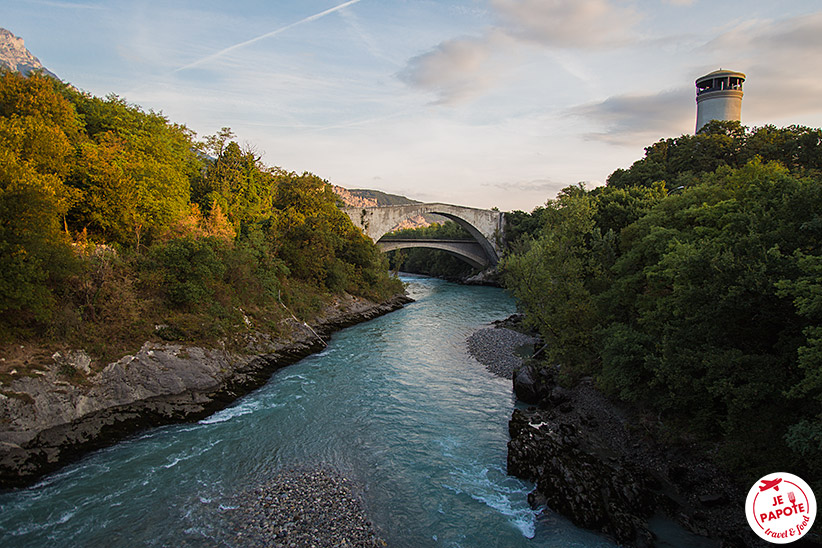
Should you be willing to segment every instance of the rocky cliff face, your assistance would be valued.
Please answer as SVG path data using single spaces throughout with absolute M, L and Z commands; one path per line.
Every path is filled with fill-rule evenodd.
M 375 207 L 380 205 L 376 199 L 358 195 L 342 187 L 337 186 L 333 186 L 333 191 L 343 202 L 346 206 L 359 207 Z
M 736 485 L 706 461 L 703 455 L 684 446 L 669 446 L 657 442 L 632 414 L 616 406 L 601 394 L 590 379 L 584 379 L 575 387 L 567 389 L 557 385 L 557 370 L 528 364 L 514 375 L 514 390 L 519 400 L 537 406 L 515 410 L 509 424 L 508 473 L 532 481 L 537 487 L 528 499 L 536 506 L 546 506 L 563 515 L 579 526 L 602 532 L 626 546 L 709 545 L 708 538 L 725 548 L 761 545 L 750 530 L 740 509 L 745 495 Z M 665 544 L 670 539 L 658 538 L 665 533 L 648 521 L 655 516 L 666 516 L 694 535 L 691 539 Z
M 5 29 L 0 28 L 0 67 L 4 67 L 12 71 L 16 71 L 26 75 L 35 70 L 41 70 L 48 75 L 56 78 L 58 77 L 46 69 L 37 58 L 28 51 L 24 44 L 24 40 Z
M 357 207 L 375 207 L 393 205 L 409 205 L 415 203 L 420 203 L 401 196 L 385 194 L 378 191 L 356 190 L 350 190 L 337 186 L 332 186 L 333 190 L 346 206 Z M 412 229 L 426 227 L 435 222 L 441 223 L 444 219 L 438 216 L 429 214 L 427 215 L 416 215 L 400 222 L 393 230 Z
M 323 347 L 325 338 L 334 330 L 387 313 L 402 306 L 408 299 L 401 295 L 383 304 L 348 296 L 340 299 L 310 328 L 291 319 L 283 330 L 288 334 L 274 339 L 267 333 L 248 334 L 246 351 L 242 353 L 149 341 L 134 355 L 125 356 L 93 375 L 88 365 L 91 359 L 82 351 L 55 354 L 53 367 L 39 375 L 22 377 L 4 385 L 0 395 L 0 488 L 25 485 L 87 451 L 108 445 L 141 429 L 180 421 L 197 420 L 226 406 L 238 397 L 264 384 L 273 372 Z M 66 371 L 75 372 L 70 383 L 65 375 Z

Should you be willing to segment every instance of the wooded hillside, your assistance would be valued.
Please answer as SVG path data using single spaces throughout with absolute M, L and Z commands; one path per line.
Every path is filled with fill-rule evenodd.
M 114 96 L 101 99 L 79 91 L 52 78 L 36 74 L 26 77 L 7 71 L 0 73 L 0 341 L 37 340 L 56 344 L 96 346 L 99 354 L 116 353 L 154 334 L 156 324 L 166 324 L 165 335 L 173 339 L 217 341 L 254 318 L 258 326 L 276 331 L 286 306 L 301 317 L 315 313 L 331 294 L 343 292 L 378 299 L 399 291 L 402 284 L 388 276 L 386 259 L 337 207 L 337 199 L 327 182 L 310 173 L 299 174 L 263 165 L 254 150 L 240 147 L 228 128 L 199 142 L 187 127 L 173 123 L 157 112 L 147 112 Z
M 549 364 L 559 364 L 566 378 L 592 375 L 600 387 L 645 414 L 658 431 L 674 439 L 704 443 L 731 470 L 752 481 L 772 470 L 791 470 L 819 481 L 822 471 L 822 130 L 802 127 L 747 129 L 734 122 L 713 122 L 696 135 L 663 140 L 647 148 L 645 156 L 628 169 L 614 171 L 605 187 L 587 190 L 582 186 L 571 187 L 530 214 L 520 212 L 510 218 L 520 239 L 504 262 L 505 283 L 547 342 Z

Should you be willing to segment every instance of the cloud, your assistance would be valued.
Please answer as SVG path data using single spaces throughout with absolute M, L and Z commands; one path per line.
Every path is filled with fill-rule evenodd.
M 749 20 L 737 24 L 695 49 L 694 56 L 708 61 L 694 70 L 693 74 L 705 74 L 720 67 L 745 72 L 747 76 L 741 121 L 748 126 L 802 119 L 812 113 L 821 113 L 822 82 L 818 78 L 818 59 L 822 57 L 822 12 L 799 17 L 776 20 Z M 569 114 L 581 117 L 599 126 L 602 130 L 587 133 L 586 138 L 616 144 L 646 144 L 662 137 L 693 131 L 695 116 L 694 88 L 683 87 L 652 94 L 626 94 L 612 96 L 603 101 L 581 105 L 569 110 Z
M 491 5 L 498 23 L 476 36 L 467 36 L 444 41 L 430 51 L 409 60 L 406 66 L 399 74 L 401 80 L 414 87 L 436 93 L 438 97 L 434 104 L 455 105 L 477 96 L 504 80 L 507 70 L 513 68 L 522 48 L 536 46 L 550 49 L 561 59 L 560 50 L 571 48 L 587 50 L 626 45 L 634 41 L 633 29 L 640 17 L 630 9 L 615 6 L 610 0 L 492 0 Z
M 443 42 L 431 51 L 411 59 L 399 76 L 401 80 L 415 87 L 436 93 L 438 97 L 434 104 L 451 105 L 464 101 L 490 88 L 504 77 L 505 67 L 499 56 L 500 52 L 505 50 L 510 41 L 504 34 L 491 30 L 487 34 L 480 37 L 463 37 Z
M 39 0 L 34 3 L 50 7 L 65 9 L 97 10 L 107 9 L 103 6 L 85 3 L 63 2 L 44 0 Z
M 563 182 L 551 179 L 543 178 L 539 179 L 523 180 L 507 182 L 483 183 L 483 186 L 494 187 L 507 191 L 524 192 L 534 192 L 542 194 L 546 194 L 554 193 L 568 185 Z
M 822 94 L 822 84 L 818 77 L 818 60 L 822 55 L 822 12 L 808 15 L 773 21 L 747 21 L 739 24 L 710 41 L 698 50 L 699 54 L 715 61 L 713 66 L 705 66 L 706 71 L 720 67 L 746 72 L 747 77 L 743 102 L 743 123 L 747 118 L 759 125 L 775 119 L 797 117 L 822 111 L 819 99 Z
M 370 34 L 364 30 L 357 17 L 351 10 L 341 10 L 340 15 L 357 38 L 361 40 L 366 47 L 370 54 L 376 58 L 386 61 L 394 65 L 400 65 L 401 63 L 394 59 L 386 55 L 384 51 Z
M 639 20 L 638 14 L 631 9 L 618 6 L 607 0 L 584 0 L 580 1 L 558 0 L 491 0 L 493 5 L 509 33 L 522 39 L 553 47 L 564 48 L 597 48 L 624 45 L 635 41 L 633 29 Z
M 691 87 L 663 91 L 655 94 L 640 94 L 612 96 L 603 101 L 574 107 L 568 114 L 585 118 L 605 128 L 601 131 L 587 134 L 587 138 L 617 144 L 645 144 L 665 136 L 677 135 L 690 131 L 695 121 L 695 111 L 694 92 Z

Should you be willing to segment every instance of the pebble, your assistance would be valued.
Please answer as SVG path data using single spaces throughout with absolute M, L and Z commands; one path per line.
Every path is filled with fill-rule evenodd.
M 281 547 L 310 548 L 332 548 L 341 547 L 362 548 L 385 547 L 386 543 L 376 533 L 372 525 L 367 519 L 359 497 L 355 493 L 355 484 L 335 470 L 328 468 L 283 470 L 264 483 L 238 496 L 229 518 L 235 533 L 233 546 L 248 548 L 277 548 Z
M 470 336 L 467 341 L 469 354 L 485 366 L 489 371 L 503 378 L 512 379 L 514 371 L 522 366 L 522 358 L 514 354 L 520 347 L 536 344 L 537 338 L 503 327 L 489 327 L 477 331 Z

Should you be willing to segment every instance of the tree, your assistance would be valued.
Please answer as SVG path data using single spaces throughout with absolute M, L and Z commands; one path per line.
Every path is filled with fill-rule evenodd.
M 550 359 L 563 364 L 571 373 L 591 373 L 595 358 L 593 335 L 598 319 L 590 291 L 587 286 L 588 282 L 600 274 L 600 267 L 589 245 L 593 239 L 600 240 L 601 236 L 594 226 L 596 206 L 592 196 L 581 186 L 564 188 L 557 199 L 548 202 L 543 218 L 544 224 L 538 237 L 527 245 L 525 251 L 507 256 L 502 265 L 504 283 L 523 307 L 530 324 L 538 329 L 546 342 Z
M 106 240 L 138 248 L 146 235 L 150 238 L 165 230 L 189 211 L 190 181 L 198 172 L 199 161 L 194 153 L 191 134 L 185 127 L 172 124 L 161 114 L 145 111 L 114 96 L 103 100 L 73 91 L 69 94 L 83 118 L 89 138 L 80 147 L 78 160 L 67 182 L 82 192 L 86 199 L 70 211 L 69 220 L 79 228 L 85 228 Z
M 549 359 L 566 370 L 594 375 L 600 388 L 653 414 L 682 435 L 714 444 L 724 465 L 751 478 L 777 466 L 790 465 L 814 477 L 822 477 L 822 341 L 820 285 L 822 241 L 822 183 L 814 154 L 803 153 L 818 146 L 819 132 L 805 128 L 766 128 L 748 132 L 736 124 L 716 123 L 697 135 L 665 140 L 646 148 L 646 157 L 627 170 L 616 172 L 606 187 L 587 192 L 577 186 L 566 189 L 539 214 L 543 225 L 531 241 L 527 238 L 505 258 L 505 284 L 549 344 Z M 683 184 L 671 193 L 671 181 Z
M 69 248 L 65 235 L 60 233 L 59 221 L 61 205 L 56 195 L 50 191 L 50 184 L 46 177 L 24 169 L 17 169 L 0 160 L 0 314 L 6 324 L 23 325 L 30 321 L 44 322 L 52 316 L 56 295 L 65 279 L 76 270 L 76 262 Z M 0 335 L 9 336 L 0 329 Z
M 238 231 L 243 224 L 254 223 L 268 216 L 272 207 L 276 171 L 267 170 L 261 163 L 258 155 L 249 148 L 243 149 L 234 141 L 226 141 L 234 136 L 228 128 L 224 128 L 219 134 L 207 137 L 205 142 L 200 145 L 202 149 L 214 155 L 214 159 L 207 162 L 207 167 L 202 178 L 198 179 L 192 189 L 192 200 L 199 204 L 204 211 L 210 210 L 216 203 Z

